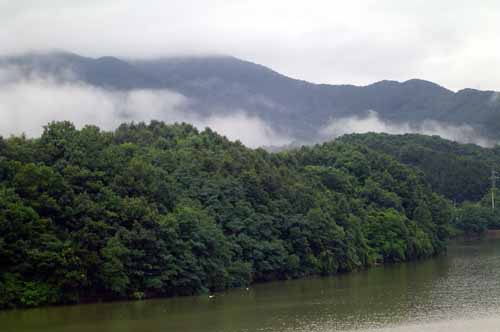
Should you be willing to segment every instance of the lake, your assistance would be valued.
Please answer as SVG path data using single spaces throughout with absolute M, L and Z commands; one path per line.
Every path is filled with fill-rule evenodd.
M 369 270 L 332 277 L 269 283 L 217 294 L 212 299 L 207 296 L 83 305 L 7 311 L 0 312 L 0 330 L 4 332 L 43 331 L 50 332 L 148 331 L 213 332 L 250 332 L 254 331 L 277 332 L 380 331 L 445 331 L 462 332 L 477 331 L 484 332 L 500 330 L 500 240 L 491 238 L 469 242 L 456 242 L 450 245 L 447 255 L 424 261 L 374 268 Z

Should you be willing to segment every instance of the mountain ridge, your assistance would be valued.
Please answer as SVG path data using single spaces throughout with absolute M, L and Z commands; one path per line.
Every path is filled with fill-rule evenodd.
M 500 99 L 495 91 L 483 91 L 467 88 L 455 92 L 433 82 L 416 78 L 403 81 L 383 80 L 364 86 L 319 84 L 288 77 L 265 66 L 226 55 L 161 57 L 156 59 L 132 60 L 111 56 L 93 58 L 67 52 L 55 51 L 49 52 L 0 57 L 0 66 L 19 66 L 25 73 L 38 72 L 48 75 L 60 76 L 66 69 L 74 72 L 78 80 L 91 85 L 116 90 L 151 89 L 168 89 L 179 93 L 195 101 L 193 108 L 195 112 L 204 115 L 232 113 L 236 110 L 244 110 L 248 115 L 260 118 L 276 130 L 300 141 L 316 141 L 321 139 L 318 134 L 327 123 L 343 118 L 365 118 L 369 111 L 376 113 L 380 120 L 396 124 L 417 127 L 430 120 L 453 126 L 469 126 L 481 135 L 495 140 L 500 138 Z

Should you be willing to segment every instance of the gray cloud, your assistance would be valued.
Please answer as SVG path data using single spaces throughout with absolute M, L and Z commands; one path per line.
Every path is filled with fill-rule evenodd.
M 422 0 L 409 1 L 389 0 L 318 1 L 311 3 L 295 0 L 255 1 L 235 0 L 219 0 L 149 1 L 145 4 L 130 0 L 53 0 L 43 1 L 15 0 L 0 0 L 0 10 L 2 53 L 39 49 L 61 48 L 92 56 L 111 55 L 137 57 L 149 57 L 173 54 L 197 54 L 216 53 L 230 54 L 264 64 L 291 76 L 318 82 L 366 84 L 383 79 L 405 80 L 416 77 L 431 80 L 456 90 L 465 87 L 497 90 L 500 85 L 500 72 L 490 69 L 500 66 L 500 45 L 497 41 L 497 33 L 500 29 L 500 2 L 492 0 L 483 0 L 479 3 L 461 0 L 444 0 L 432 3 Z
M 0 68 L 0 135 L 16 135 L 24 133 L 32 137 L 38 136 L 43 131 L 43 126 L 52 121 L 69 120 L 79 127 L 89 124 L 95 124 L 107 130 L 113 129 L 123 122 L 160 120 L 168 123 L 183 122 L 190 123 L 200 129 L 209 127 L 232 140 L 239 140 L 248 147 L 273 146 L 281 146 L 299 142 L 293 138 L 278 132 L 261 118 L 247 114 L 243 109 L 223 110 L 215 110 L 205 117 L 190 108 L 195 102 L 176 92 L 168 90 L 153 90 L 141 89 L 126 91 L 115 91 L 89 85 L 76 80 L 74 75 L 68 71 L 63 80 L 35 73 L 26 78 L 17 67 Z M 417 133 L 429 135 L 438 135 L 444 138 L 465 143 L 473 143 L 489 147 L 496 143 L 479 135 L 473 127 L 466 125 L 458 126 L 427 120 L 417 126 L 406 123 L 395 123 L 382 120 L 375 111 L 369 111 L 366 116 L 361 116 L 333 119 L 319 131 L 319 140 L 326 141 L 345 134 L 354 133 L 381 132 L 392 134 Z M 500 93 L 492 93 L 491 102 L 498 102 Z M 271 107 L 272 103 L 255 96 L 256 102 L 264 102 Z
M 490 99 L 490 102 L 493 104 L 495 104 L 500 102 L 500 92 L 494 91 L 496 92 L 492 92 Z
M 260 118 L 248 115 L 242 110 L 237 110 L 227 115 L 214 115 L 203 117 L 190 110 L 191 101 L 182 95 L 168 90 L 133 90 L 126 92 L 111 91 L 74 81 L 61 82 L 49 77 L 34 75 L 27 79 L 22 78 L 17 69 L 11 68 L 0 71 L 0 134 L 8 136 L 24 133 L 31 137 L 38 136 L 42 131 L 42 127 L 51 121 L 69 120 L 79 127 L 89 124 L 94 124 L 108 130 L 113 129 L 123 122 L 161 120 L 168 123 L 183 122 L 191 123 L 200 129 L 209 127 L 232 140 L 239 140 L 250 148 L 274 144 L 279 145 L 290 143 L 291 139 L 276 132 Z
M 427 135 L 437 135 L 443 138 L 464 143 L 473 143 L 485 147 L 495 146 L 495 142 L 480 135 L 473 127 L 466 125 L 453 125 L 431 120 L 427 120 L 418 125 L 411 125 L 407 123 L 396 123 L 382 120 L 375 111 L 369 111 L 367 115 L 362 117 L 358 116 L 343 118 L 333 119 L 319 131 L 323 140 L 327 140 L 351 133 L 370 133 L 368 132 L 395 134 L 415 133 Z

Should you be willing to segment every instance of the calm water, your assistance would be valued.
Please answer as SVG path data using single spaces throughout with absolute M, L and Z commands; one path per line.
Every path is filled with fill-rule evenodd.
M 500 240 L 489 239 L 476 242 L 453 244 L 447 256 L 421 262 L 376 268 L 366 271 L 329 278 L 279 282 L 255 286 L 248 290 L 237 290 L 218 295 L 210 300 L 208 296 L 135 302 L 97 304 L 0 312 L 0 330 L 5 332 L 40 331 L 60 332 L 117 331 L 243 332 L 258 331 L 278 332 L 377 331 L 465 331 L 500 331 Z

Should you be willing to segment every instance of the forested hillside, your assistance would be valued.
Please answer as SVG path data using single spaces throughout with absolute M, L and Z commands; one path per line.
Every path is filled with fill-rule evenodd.
M 493 148 L 484 148 L 470 144 L 461 144 L 443 139 L 439 137 L 410 134 L 402 135 L 394 135 L 369 133 L 361 135 L 346 135 L 338 140 L 339 144 L 353 144 L 369 148 L 392 156 L 401 162 L 412 167 L 423 174 L 424 178 L 431 185 L 432 190 L 452 200 L 455 204 L 452 225 L 457 232 L 475 236 L 482 234 L 488 229 L 500 229 L 500 208 L 492 209 L 492 195 L 498 203 L 499 198 L 497 186 L 492 188 L 491 176 L 493 170 L 497 179 L 500 169 L 500 149 L 497 145 Z
M 395 135 L 370 133 L 368 134 L 354 134 L 341 137 L 338 141 L 339 143 L 358 144 L 392 156 L 402 163 L 412 166 L 422 171 L 433 190 L 456 202 L 471 201 L 476 202 L 481 200 L 489 191 L 491 187 L 491 175 L 492 169 L 500 173 L 500 148 L 497 146 L 493 148 L 485 148 L 471 144 L 462 144 L 443 139 L 437 136 L 428 136 L 415 134 Z
M 159 122 L 148 124 L 124 124 L 113 132 L 104 132 L 91 125 L 78 131 L 70 122 L 48 124 L 41 138 L 14 137 L 0 140 L 0 307 L 33 306 L 56 303 L 75 303 L 83 301 L 195 294 L 246 285 L 256 282 L 316 275 L 326 275 L 363 268 L 376 263 L 389 263 L 429 257 L 445 250 L 451 211 L 449 202 L 431 190 L 414 170 L 386 155 L 358 145 L 330 143 L 277 154 L 248 149 L 238 142 L 233 143 L 209 130 L 199 132 L 190 125 L 169 125 Z

